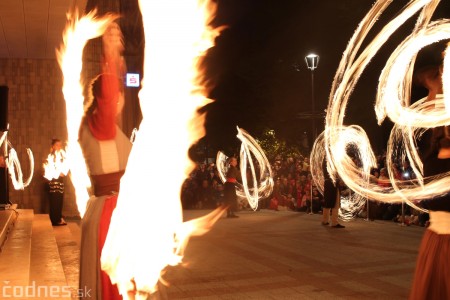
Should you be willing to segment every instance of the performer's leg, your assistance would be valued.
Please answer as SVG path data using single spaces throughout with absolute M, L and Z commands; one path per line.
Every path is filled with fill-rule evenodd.
M 55 206 L 55 220 L 57 220 L 57 223 L 61 223 L 62 221 L 62 217 L 63 199 L 63 193 L 62 193 L 56 192 L 58 193 L 53 193 L 57 195 L 56 197 Z
M 338 224 L 338 214 L 339 208 L 337 207 L 335 207 L 331 209 L 331 225 L 334 226 Z
M 323 215 L 322 220 L 322 224 L 324 225 L 328 225 L 330 216 L 330 208 L 325 207 L 323 208 L 322 217 Z
M 56 192 L 53 192 L 49 193 L 49 215 L 52 225 L 56 225 L 61 221 L 59 216 L 59 218 L 58 219 L 59 212 L 58 214 L 58 210 L 60 199 L 59 201 L 60 194 Z
M 337 228 L 344 228 L 346 227 L 338 223 L 338 217 L 340 205 L 340 197 L 339 193 L 337 193 L 337 197 L 335 205 L 332 210 L 331 215 L 332 213 L 331 220 L 331 226 Z

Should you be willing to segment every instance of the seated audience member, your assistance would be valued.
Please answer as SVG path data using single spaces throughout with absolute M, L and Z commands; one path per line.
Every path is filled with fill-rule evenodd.
M 201 186 L 197 189 L 196 194 L 196 202 L 195 207 L 199 209 L 206 208 L 210 208 L 215 207 L 215 205 L 213 199 L 213 191 L 209 184 L 209 183 L 208 179 L 204 179 L 202 182 Z
M 183 209 L 190 209 L 195 207 L 195 192 L 197 188 L 195 180 L 191 178 L 187 178 L 183 183 L 181 190 L 181 201 Z
M 215 189 L 214 190 L 213 195 L 213 199 L 215 203 L 216 207 L 218 207 L 224 205 L 225 205 L 224 194 L 224 188 L 223 184 L 217 184 Z
M 317 188 L 314 187 L 312 191 L 312 213 L 318 213 L 322 211 L 323 200 L 323 196 L 318 192 Z M 310 198 L 306 200 L 306 204 L 309 210 L 311 207 L 311 203 Z

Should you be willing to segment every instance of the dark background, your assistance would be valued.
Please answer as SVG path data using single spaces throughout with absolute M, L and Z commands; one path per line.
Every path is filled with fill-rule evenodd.
M 305 132 L 308 137 L 310 147 L 312 143 L 312 119 L 306 117 L 312 110 L 312 100 L 311 71 L 307 69 L 304 57 L 312 52 L 320 56 L 318 68 L 314 72 L 314 95 L 315 111 L 323 113 L 327 105 L 332 82 L 343 52 L 356 28 L 373 4 L 374 0 L 217 0 L 218 10 L 212 26 L 227 26 L 216 40 L 216 45 L 209 51 L 205 61 L 207 79 L 214 84 L 210 96 L 215 101 L 203 108 L 207 115 L 205 124 L 207 133 L 200 143 L 202 150 L 206 148 L 207 156 L 214 157 L 217 150 L 232 154 L 240 143 L 236 137 L 236 126 L 243 128 L 256 138 L 268 129 L 273 129 L 278 139 L 285 141 L 289 145 L 300 145 Z M 411 31 L 416 21 L 417 14 L 398 30 L 376 55 L 362 75 L 350 99 L 346 114 L 345 125 L 358 124 L 366 130 L 375 151 L 379 152 L 384 150 L 391 126 L 389 119 L 378 127 L 373 108 L 379 75 L 391 52 Z M 119 1 L 119 7 L 103 6 L 106 11 L 119 10 L 123 16 L 122 25 L 126 39 L 127 64 L 131 71 L 140 71 L 141 55 L 144 45 L 137 3 L 136 1 Z M 409 1 L 395 0 L 381 16 L 364 43 L 362 49 L 401 9 Z M 434 18 L 445 17 L 450 13 L 448 2 L 442 1 Z M 323 130 L 324 120 L 323 115 L 316 120 L 317 133 Z M 105 0 L 89 0 L 88 7 L 94 7 Z M 413 97 L 421 98 L 424 90 L 413 93 Z
M 366 0 L 286 0 L 282 1 L 268 0 L 228 0 L 218 2 L 218 13 L 214 24 L 229 26 L 216 41 L 216 46 L 209 52 L 209 77 L 214 79 L 216 85 L 210 96 L 216 101 L 207 106 L 206 141 L 211 147 L 226 150 L 236 145 L 236 125 L 240 126 L 256 137 L 266 128 L 274 129 L 278 138 L 284 140 L 289 144 L 300 144 L 303 132 L 307 133 L 311 145 L 312 120 L 300 116 L 312 111 L 311 97 L 311 72 L 307 68 L 303 57 L 312 52 L 320 56 L 318 68 L 314 72 L 314 88 L 315 110 L 321 112 L 326 108 L 333 78 L 345 48 L 355 30 L 374 2 Z M 384 148 L 391 125 L 388 120 L 381 126 L 377 126 L 373 106 L 375 99 L 378 77 L 390 53 L 404 36 L 410 32 L 415 21 L 415 17 L 406 23 L 381 50 L 365 70 L 350 100 L 345 123 L 361 125 L 367 132 L 376 150 L 380 151 Z M 376 24 L 372 32 L 376 33 L 396 14 L 407 1 L 394 1 Z M 319 118 L 316 122 L 319 134 L 323 128 L 324 118 Z

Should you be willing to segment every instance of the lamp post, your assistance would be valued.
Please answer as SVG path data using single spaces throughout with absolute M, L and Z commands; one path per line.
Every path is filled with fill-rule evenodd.
M 311 145 L 313 145 L 317 137 L 315 122 L 316 114 L 315 110 L 314 87 L 314 70 L 318 67 L 319 57 L 318 55 L 311 53 L 305 57 L 305 61 L 308 69 L 311 70 L 311 106 L 312 132 L 311 137 L 312 135 L 312 141 Z M 313 188 L 312 183 L 311 181 L 310 188 L 311 188 L 310 193 L 310 214 L 313 214 Z
M 318 55 L 311 53 L 305 57 L 305 61 L 307 66 L 307 68 L 311 70 L 311 94 L 312 124 L 312 144 L 314 144 L 314 142 L 317 137 L 315 122 L 315 109 L 314 88 L 314 70 L 318 67 L 319 57 Z

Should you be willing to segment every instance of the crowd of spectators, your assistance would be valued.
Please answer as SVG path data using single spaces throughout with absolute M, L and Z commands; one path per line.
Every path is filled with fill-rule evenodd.
M 428 213 L 422 212 L 407 205 L 403 205 L 399 203 L 395 204 L 384 203 L 376 201 L 369 201 L 369 211 L 367 217 L 367 210 L 364 210 L 359 216 L 367 218 L 371 220 L 377 219 L 384 220 L 390 220 L 407 225 L 427 226 L 429 217 Z M 386 167 L 386 155 L 377 155 L 377 167 L 373 168 L 371 172 L 371 181 L 381 187 L 389 188 L 391 185 Z M 400 183 L 398 184 L 408 185 L 411 181 L 416 179 L 416 176 L 407 159 L 401 163 L 394 160 L 393 165 L 394 169 L 393 178 Z
M 301 155 L 284 157 L 278 155 L 270 162 L 272 167 L 274 182 L 274 188 L 271 196 L 260 201 L 259 207 L 265 209 L 303 211 L 310 212 L 312 207 L 313 212 L 319 212 L 321 209 L 322 196 L 314 186 L 311 190 L 311 182 L 312 178 L 309 168 L 309 157 Z M 195 169 L 184 183 L 182 189 L 181 196 L 183 207 L 189 209 L 214 208 L 223 203 L 223 186 L 219 176 L 218 171 L 214 163 L 198 163 Z M 245 209 L 249 207 L 246 201 L 240 201 L 240 209 Z M 311 203 L 311 197 L 312 195 L 313 203 Z
M 184 209 L 207 209 L 214 208 L 223 204 L 223 199 L 224 195 L 223 192 L 224 188 L 217 169 L 214 163 L 198 163 L 195 169 L 185 181 L 182 187 L 181 194 L 181 200 Z
M 309 156 L 299 154 L 297 155 L 277 155 L 270 162 L 273 171 L 274 185 L 272 195 L 259 201 L 259 209 L 286 210 L 310 213 L 322 213 L 323 197 L 312 183 L 309 161 Z M 223 185 L 216 167 L 214 163 L 197 163 L 196 168 L 182 186 L 181 197 L 183 209 L 212 209 L 224 204 L 223 197 Z M 405 205 L 397 204 L 391 204 L 370 200 L 368 212 L 366 206 L 357 216 L 374 220 L 390 220 L 408 225 L 415 225 L 426 226 L 429 215 Z M 389 187 L 390 183 L 386 167 L 386 154 L 377 155 L 377 167 L 373 168 L 371 174 L 372 182 L 384 187 Z M 396 180 L 407 182 L 414 179 L 415 175 L 407 161 L 401 164 L 394 163 L 395 169 L 394 176 Z M 239 209 L 249 209 L 247 201 L 243 198 L 239 205 Z M 345 191 L 346 187 L 341 185 L 341 192 Z

